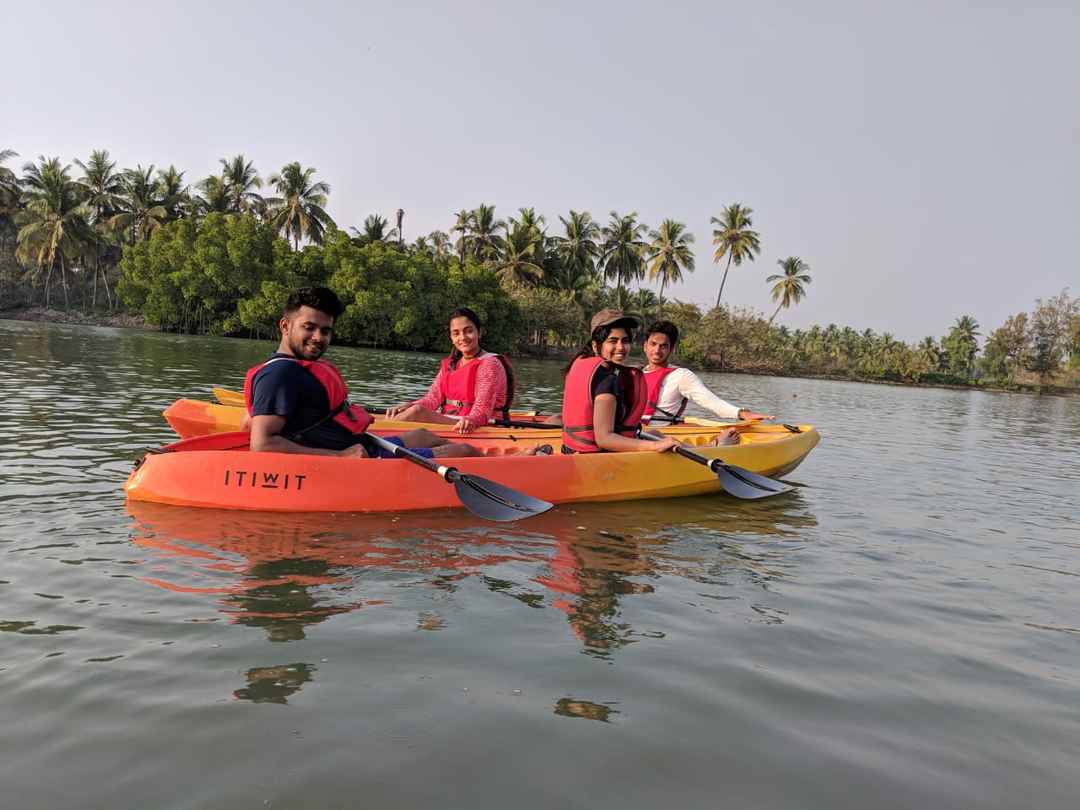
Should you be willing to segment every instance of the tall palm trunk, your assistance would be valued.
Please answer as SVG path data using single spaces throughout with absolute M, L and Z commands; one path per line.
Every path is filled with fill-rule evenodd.
M 771 325 L 773 321 L 778 314 L 780 310 L 783 306 L 783 303 L 781 302 L 770 318 L 767 324 Z
M 106 295 L 108 311 L 112 312 L 113 304 L 111 297 L 111 292 L 108 284 L 107 275 L 107 268 L 101 268 L 100 271 Z
M 728 256 L 728 260 L 725 267 L 725 271 L 723 277 L 717 300 L 716 307 L 719 307 L 722 294 L 732 259 L 733 258 L 729 250 Z
M 664 305 L 663 293 L 666 283 L 666 276 L 662 274 L 661 279 L 661 285 L 659 295 L 658 313 L 662 318 L 663 310 L 663 303 Z
M 47 310 L 50 306 L 50 285 L 53 268 L 55 261 L 55 257 L 51 257 L 46 273 L 45 284 L 45 305 Z
M 68 286 L 66 280 L 66 269 L 63 255 L 61 251 L 60 256 L 60 267 L 62 286 L 64 292 L 65 304 L 65 309 L 70 309 Z

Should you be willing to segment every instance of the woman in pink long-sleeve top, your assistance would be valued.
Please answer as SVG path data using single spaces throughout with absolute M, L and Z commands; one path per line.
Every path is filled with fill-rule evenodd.
M 513 393 L 513 371 L 505 357 L 484 351 L 480 346 L 481 327 L 479 317 L 470 309 L 463 307 L 452 312 L 449 321 L 449 335 L 454 348 L 450 356 L 443 360 L 438 373 L 426 394 L 418 400 L 401 404 L 387 410 L 387 417 L 398 420 L 455 425 L 463 435 L 491 422 L 493 418 L 508 419 Z

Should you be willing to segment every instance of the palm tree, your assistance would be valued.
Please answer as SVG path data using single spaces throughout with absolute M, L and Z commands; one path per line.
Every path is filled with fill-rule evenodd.
M 122 175 L 121 211 L 109 220 L 111 229 L 122 231 L 130 229 L 131 244 L 134 244 L 137 238 L 146 239 L 163 224 L 167 216 L 167 211 L 160 196 L 158 184 L 153 178 L 153 165 L 144 170 L 140 165 L 133 169 L 125 170 Z
M 511 218 L 510 222 L 512 226 L 518 226 L 524 229 L 532 231 L 539 234 L 543 234 L 546 223 L 544 215 L 538 215 L 533 207 L 523 208 L 519 209 L 520 219 Z
M 225 184 L 231 209 L 234 213 L 240 213 L 251 210 L 261 199 L 260 195 L 252 189 L 262 188 L 263 182 L 256 171 L 252 161 L 246 161 L 241 153 L 230 159 L 221 158 L 219 162 L 223 165 L 222 178 Z M 273 185 L 273 177 L 269 182 Z
M 86 192 L 83 186 L 70 178 L 70 166 L 61 166 L 59 158 L 45 159 L 42 155 L 38 164 L 28 163 L 24 167 L 25 208 L 19 215 L 16 257 L 21 261 L 36 264 L 39 273 L 45 271 L 45 307 L 50 305 L 51 275 L 58 260 L 65 299 L 65 306 L 69 305 L 68 288 L 66 280 L 66 262 L 80 255 L 92 237 L 86 220 L 92 211 L 84 202 Z
M 448 234 L 439 230 L 435 230 L 429 234 L 428 238 L 431 244 L 433 259 L 440 260 L 446 258 L 450 253 L 450 240 Z
M 101 264 L 101 247 L 105 243 L 109 229 L 108 221 L 119 207 L 123 190 L 122 176 L 115 171 L 116 165 L 115 161 L 110 161 L 108 150 L 95 150 L 91 154 L 87 165 L 79 160 L 74 161 L 83 171 L 83 176 L 80 181 L 86 190 L 87 196 L 85 202 L 93 211 L 94 272 L 91 307 L 95 307 L 98 276 L 102 278 L 109 308 L 112 308 L 111 292 L 108 285 L 107 274 Z
M 403 218 L 405 213 L 403 209 L 399 208 L 396 212 L 396 218 L 397 222 L 396 231 L 398 238 L 400 247 L 404 247 L 403 234 Z
M 769 320 L 770 325 L 782 308 L 787 309 L 793 304 L 798 304 L 806 295 L 805 285 L 810 284 L 812 279 L 809 273 L 810 267 L 798 257 L 792 256 L 776 262 L 782 269 L 784 273 L 769 276 L 766 280 L 769 284 L 775 282 L 771 292 L 772 299 L 779 302 L 778 306 Z
M 292 162 L 283 167 L 281 173 L 272 175 L 268 181 L 280 196 L 266 200 L 273 214 L 272 222 L 276 230 L 292 237 L 295 250 L 299 250 L 300 238 L 307 238 L 314 243 L 321 243 L 326 228 L 335 226 L 325 209 L 330 188 L 326 182 L 311 182 L 316 168 L 302 168 L 299 162 Z
M 228 195 L 228 190 L 226 182 L 223 177 L 211 175 L 198 183 L 196 187 L 202 193 L 193 198 L 193 207 L 199 215 L 204 216 L 210 213 L 226 213 L 230 211 L 231 204 Z
M 596 289 L 596 273 L 579 266 L 568 266 L 561 263 L 550 272 L 545 272 L 545 285 L 555 290 L 569 294 L 569 299 L 578 305 L 583 305 L 585 301 Z
M 663 291 L 667 284 L 682 281 L 683 271 L 693 272 L 695 268 L 695 259 L 691 246 L 694 241 L 693 235 L 686 231 L 686 226 L 671 219 L 665 219 L 658 230 L 650 231 L 649 236 L 652 241 L 648 248 L 648 276 L 651 282 L 660 279 L 659 310 L 663 311 Z
M 946 352 L 949 356 L 953 371 L 961 371 L 971 378 L 974 368 L 974 360 L 978 351 L 979 323 L 971 316 L 965 315 L 958 318 L 956 322 L 943 342 Z
M 650 289 L 642 287 L 629 296 L 629 306 L 632 312 L 641 316 L 647 323 L 652 321 L 654 315 L 658 312 L 661 305 L 661 300 L 655 292 Z
M 588 212 L 578 212 L 571 210 L 567 219 L 560 216 L 566 235 L 562 237 L 554 237 L 555 251 L 563 268 L 571 278 L 579 278 L 584 275 L 591 278 L 595 273 L 595 262 L 601 251 L 598 239 L 601 237 L 601 229 Z
M 178 170 L 171 164 L 167 169 L 158 171 L 157 181 L 162 202 L 167 214 L 166 221 L 172 221 L 186 216 L 191 201 L 187 186 L 183 182 L 184 172 Z
M 0 152 L 0 252 L 5 248 L 8 234 L 14 229 L 14 219 L 19 207 L 19 203 L 21 192 L 18 179 L 14 172 L 2 165 L 9 159 L 18 156 L 15 151 L 3 148 Z
M 617 283 L 616 296 L 617 306 L 624 307 L 624 287 L 631 281 L 643 278 L 645 272 L 644 253 L 647 247 L 643 237 L 647 231 L 647 225 L 637 222 L 637 212 L 622 216 L 611 210 L 609 224 L 602 229 L 603 241 L 599 263 L 606 279 L 615 279 Z
M 428 237 L 422 235 L 417 237 L 411 247 L 411 253 L 418 255 L 423 255 L 429 257 L 433 257 L 433 249 Z
M 1 165 L 8 160 L 18 155 L 18 153 L 10 149 L 2 149 L 0 152 L 0 183 L 14 185 L 17 180 L 16 175 L 9 169 Z
M 474 212 L 463 209 L 455 214 L 456 220 L 454 225 L 450 230 L 459 232 L 460 236 L 455 246 L 459 253 L 460 265 L 464 266 L 467 247 L 467 234 L 471 231 Z
M 709 222 L 718 226 L 713 231 L 713 244 L 717 246 L 714 256 L 714 263 L 718 264 L 726 254 L 727 261 L 718 296 L 716 306 L 719 307 L 729 268 L 733 262 L 738 268 L 745 259 L 753 261 L 756 255 L 760 253 L 759 234 L 751 229 L 752 223 L 752 209 L 735 203 L 725 208 L 720 218 L 712 217 Z
M 493 262 L 498 260 L 503 247 L 504 240 L 498 235 L 498 231 L 506 227 L 505 222 L 496 218 L 495 213 L 495 207 L 482 204 L 473 210 L 468 237 L 469 250 L 478 261 L 485 262 Z
M 517 285 L 538 281 L 544 276 L 543 259 L 543 235 L 534 223 L 511 220 L 511 226 L 506 226 L 506 237 L 502 242 L 502 258 L 497 261 L 496 273 L 503 281 L 511 285 Z
M 926 336 L 920 343 L 917 348 L 918 353 L 927 363 L 932 369 L 936 370 L 940 368 L 941 354 L 937 341 L 931 336 Z
M 376 242 L 383 242 L 398 236 L 396 229 L 387 230 L 388 220 L 377 214 L 371 214 L 365 218 L 361 230 L 354 227 L 350 228 L 357 238 L 368 244 Z

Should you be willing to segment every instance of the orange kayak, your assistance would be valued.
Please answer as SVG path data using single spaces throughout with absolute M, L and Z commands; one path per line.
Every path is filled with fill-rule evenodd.
M 461 507 L 453 488 L 437 476 L 403 460 L 250 452 L 247 433 L 235 432 L 187 439 L 146 454 L 123 486 L 129 500 L 198 507 L 293 512 L 380 512 Z M 467 441 L 484 452 L 484 456 L 439 461 L 553 503 L 626 500 L 708 494 L 723 491 L 716 475 L 702 466 L 670 453 L 605 453 L 562 455 L 557 438 L 542 439 L 556 450 L 553 455 L 527 455 L 541 440 L 517 434 L 497 437 L 470 436 Z M 820 440 L 817 430 L 806 424 L 795 434 L 778 425 L 753 425 L 742 432 L 739 444 L 720 447 L 707 445 L 713 432 L 679 436 L 703 455 L 768 476 L 785 475 L 800 464 Z M 392 436 L 396 431 L 377 431 Z

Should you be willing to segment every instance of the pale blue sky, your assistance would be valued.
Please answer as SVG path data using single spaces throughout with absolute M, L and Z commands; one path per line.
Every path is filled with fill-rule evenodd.
M 1069 285 L 1080 295 L 1080 4 L 985 3 L 561 2 L 530 8 L 497 2 L 411 3 L 31 3 L 3 1 L 8 78 L 0 103 L 0 147 L 15 148 L 21 162 L 41 154 L 72 160 L 104 147 L 124 166 L 175 163 L 192 183 L 218 169 L 217 158 L 244 152 L 265 177 L 293 159 L 314 167 L 331 186 L 330 212 L 342 227 L 405 208 L 405 238 L 452 225 L 454 210 L 488 201 L 504 217 L 529 204 L 545 215 L 554 233 L 567 209 L 589 210 L 603 222 L 611 209 L 637 212 L 652 227 L 668 216 L 686 223 L 697 239 L 698 270 L 670 293 L 705 305 L 714 302 L 721 274 L 712 261 L 710 217 L 735 200 L 752 207 L 764 250 L 756 262 L 731 271 L 724 300 L 772 312 L 765 279 L 783 256 L 798 255 L 811 265 L 814 280 L 805 303 L 779 318 L 795 327 L 830 322 L 891 332 L 907 340 L 943 333 L 959 314 L 972 313 L 988 332 L 1010 315 Z

